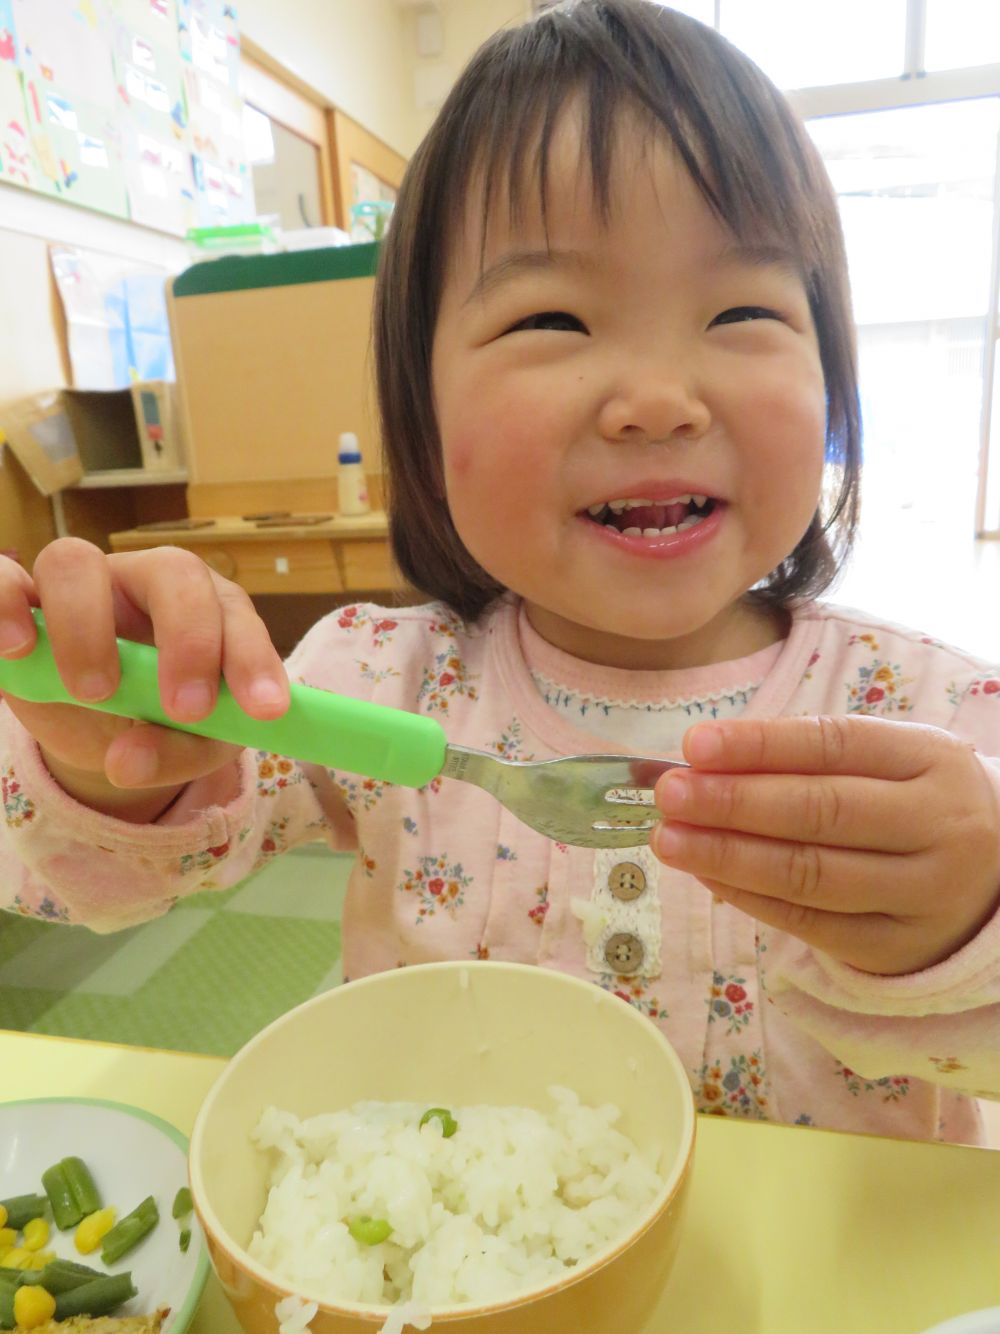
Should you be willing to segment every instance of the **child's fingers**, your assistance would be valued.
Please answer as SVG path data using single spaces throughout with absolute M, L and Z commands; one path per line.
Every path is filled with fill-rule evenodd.
M 288 687 L 284 667 L 264 625 L 244 589 L 220 577 L 192 553 L 176 548 L 158 549 L 156 563 L 139 561 L 150 553 L 132 553 L 115 559 L 114 572 L 138 609 L 149 617 L 159 652 L 159 677 L 161 697 L 166 712 L 178 721 L 195 721 L 205 717 L 216 704 L 220 671 L 244 711 L 261 718 L 275 718 L 288 707 Z
M 120 674 L 115 638 L 115 623 L 110 573 L 106 556 L 94 544 L 75 538 L 64 538 L 51 543 L 41 551 L 35 562 L 33 574 L 57 668 L 66 687 L 76 698 L 85 701 L 106 700 L 118 686 Z
M 193 553 L 180 548 L 166 547 L 156 551 L 157 559 L 134 564 L 143 574 L 142 582 L 133 581 L 128 590 L 134 602 L 149 616 L 158 653 L 158 677 L 161 703 L 168 716 L 183 723 L 202 720 L 215 706 L 222 663 L 223 615 L 210 569 Z M 130 570 L 128 564 L 122 563 L 115 574 Z
M 857 913 L 815 909 L 808 906 L 772 898 L 703 877 L 702 882 L 713 894 L 760 922 L 795 936 L 821 952 L 849 962 L 855 968 L 884 975 L 904 974 L 927 966 L 929 957 L 922 939 L 902 933 L 892 918 L 880 913 Z
M 248 595 L 238 586 L 229 584 L 220 594 L 224 617 L 223 671 L 228 686 L 244 711 L 259 719 L 273 719 L 284 713 L 290 704 L 288 677 L 280 655 L 273 645 L 266 626 L 259 616 Z
M 843 913 L 893 913 L 902 904 L 914 904 L 925 896 L 926 869 L 918 858 L 901 857 L 896 854 L 820 846 L 672 823 L 657 829 L 651 838 L 655 852 L 665 863 L 701 879 L 719 882 L 762 897 L 784 901 L 796 911 L 814 910 Z
M 655 791 L 658 808 L 669 819 L 691 825 L 759 835 L 767 838 L 883 852 L 906 853 L 924 851 L 933 836 L 915 798 L 912 784 L 851 776 L 715 773 L 688 769 L 671 771 L 658 781 Z
M 131 725 L 130 721 L 111 714 L 70 704 L 35 703 L 5 694 L 5 703 L 43 750 L 65 764 L 82 771 L 99 773 L 103 770 L 105 752 L 116 736 Z
M 226 743 L 146 723 L 138 723 L 119 733 L 107 748 L 103 764 L 105 776 L 116 787 L 134 789 L 179 787 L 218 770 L 239 753 L 240 748 Z
M 0 655 L 24 656 L 34 645 L 36 634 L 30 611 L 31 606 L 38 602 L 31 577 L 17 562 L 5 557 L 0 557 Z
M 684 757 L 695 767 L 707 770 L 737 772 L 773 772 L 807 774 L 852 774 L 900 781 L 922 775 L 933 761 L 941 733 L 933 727 L 856 714 L 851 715 L 766 719 L 736 719 L 723 722 L 698 724 L 686 733 L 683 744 Z

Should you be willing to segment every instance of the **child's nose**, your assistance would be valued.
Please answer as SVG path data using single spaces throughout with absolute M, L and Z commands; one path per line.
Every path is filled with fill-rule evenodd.
M 655 365 L 643 367 L 633 366 L 604 401 L 600 410 L 599 427 L 604 438 L 614 441 L 651 442 L 701 438 L 711 424 L 711 415 L 702 395 L 687 375 L 658 361 Z

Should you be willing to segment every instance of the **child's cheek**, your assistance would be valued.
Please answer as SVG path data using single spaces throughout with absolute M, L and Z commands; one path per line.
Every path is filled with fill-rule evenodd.
M 474 446 L 471 439 L 463 439 L 456 441 L 452 440 L 448 444 L 446 451 L 446 464 L 448 472 L 457 480 L 463 480 L 469 476 L 474 464 Z

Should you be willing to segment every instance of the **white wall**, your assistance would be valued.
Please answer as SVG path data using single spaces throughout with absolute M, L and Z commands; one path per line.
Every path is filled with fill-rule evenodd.
M 410 85 L 415 112 L 410 121 L 411 143 L 399 150 L 408 156 L 429 128 L 442 97 L 435 98 L 433 102 L 421 104 L 421 90 L 434 91 L 449 87 L 476 49 L 495 32 L 504 27 L 517 25 L 529 17 L 530 0 L 438 0 L 437 9 L 440 19 L 442 45 L 440 53 L 422 57 L 417 54 L 416 39 L 417 16 L 421 9 L 410 8 L 406 14 L 408 49 L 412 70 Z
M 240 31 L 275 60 L 395 150 L 407 156 L 412 149 L 412 56 L 405 29 L 405 13 L 395 0 L 239 0 Z
M 524 21 L 530 11 L 530 0 L 443 0 L 423 4 L 402 0 L 241 0 L 239 12 L 242 32 L 286 68 L 403 156 L 410 156 L 430 124 L 442 97 L 435 97 L 433 105 L 420 105 L 422 89 L 445 92 L 475 49 L 499 28 Z M 440 20 L 442 43 L 439 53 L 418 57 L 415 34 L 419 15 L 436 10 Z

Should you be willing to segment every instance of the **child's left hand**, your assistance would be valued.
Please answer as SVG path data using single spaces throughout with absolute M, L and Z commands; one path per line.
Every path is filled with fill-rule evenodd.
M 876 974 L 914 973 L 943 960 L 974 937 L 1000 904 L 1000 813 L 993 789 L 972 747 L 938 728 L 859 715 L 731 721 L 697 725 L 684 736 L 684 755 L 693 768 L 668 772 L 656 783 L 656 802 L 665 819 L 651 837 L 653 849 L 664 863 L 694 875 L 720 898 L 849 965 Z

